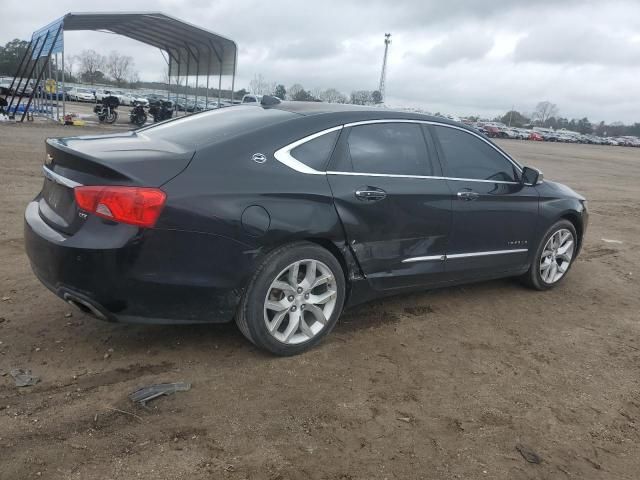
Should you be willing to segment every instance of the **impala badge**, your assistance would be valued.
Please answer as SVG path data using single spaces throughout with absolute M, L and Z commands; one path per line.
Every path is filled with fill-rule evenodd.
M 255 162 L 259 164 L 262 164 L 266 162 L 267 161 L 267 157 L 264 154 L 260 153 L 255 153 L 254 155 L 253 153 L 252 160 Z

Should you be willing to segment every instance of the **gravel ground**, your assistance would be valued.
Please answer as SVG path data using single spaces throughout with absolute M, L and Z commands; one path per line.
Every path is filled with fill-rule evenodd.
M 542 168 L 547 177 L 567 183 L 590 199 L 591 222 L 584 250 L 564 284 L 545 294 L 526 289 L 511 279 L 395 297 L 350 309 L 327 340 L 309 353 L 292 358 L 275 358 L 260 352 L 243 339 L 234 324 L 184 327 L 112 325 L 79 314 L 49 292 L 32 275 L 23 249 L 22 216 L 26 203 L 40 190 L 44 138 L 105 130 L 36 125 L 0 124 L 0 478 L 101 479 L 411 479 L 637 479 L 640 468 L 640 344 L 639 335 L 640 288 L 640 149 L 506 141 L 500 143 L 521 162 Z M 134 406 L 126 396 L 139 385 L 177 381 L 192 382 L 192 390 L 150 402 L 148 409 Z M 31 369 L 42 380 L 33 387 L 16 388 L 8 371 L 15 367 Z M 543 458 L 540 464 L 528 463 L 515 447 L 521 443 Z

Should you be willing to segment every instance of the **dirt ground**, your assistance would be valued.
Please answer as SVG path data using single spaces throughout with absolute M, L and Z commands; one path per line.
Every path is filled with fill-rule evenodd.
M 79 314 L 40 285 L 30 270 L 22 245 L 22 216 L 26 203 L 40 190 L 44 138 L 94 130 L 0 124 L 0 459 L 0 478 L 105 479 L 479 479 L 637 479 L 640 468 L 640 199 L 640 149 L 508 141 L 502 145 L 523 163 L 541 168 L 547 177 L 566 183 L 589 198 L 591 221 L 584 249 L 567 280 L 555 290 L 544 293 L 530 291 L 511 279 L 395 297 L 348 310 L 335 330 L 318 348 L 295 358 L 275 358 L 259 351 L 243 339 L 234 324 L 185 327 L 112 325 Z M 126 396 L 140 385 L 177 381 L 192 382 L 192 390 L 153 401 L 147 410 L 133 405 Z M 42 380 L 33 387 L 16 388 L 8 371 L 15 367 L 31 369 Z M 541 464 L 527 463 L 515 447 L 524 443 L 542 458 Z

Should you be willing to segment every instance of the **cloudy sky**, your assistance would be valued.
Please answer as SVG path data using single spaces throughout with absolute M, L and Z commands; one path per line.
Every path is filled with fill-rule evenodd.
M 505 112 L 514 106 L 517 111 L 532 112 L 537 102 L 545 99 L 557 104 L 562 117 L 588 116 L 591 121 L 640 121 L 640 0 L 492 0 L 484 2 L 473 0 L 344 0 L 340 1 L 228 0 L 112 0 L 106 1 L 36 0 L 31 1 L 1 0 L 4 21 L 0 33 L 0 44 L 16 37 L 27 39 L 34 30 L 70 11 L 161 11 L 234 39 L 240 47 L 237 85 L 247 87 L 254 74 L 261 73 L 268 81 L 286 84 L 300 83 L 307 89 L 335 87 L 347 94 L 358 89 L 376 90 L 380 75 L 385 32 L 392 32 L 387 79 L 387 103 L 394 106 L 413 106 L 460 115 L 479 114 L 489 116 Z M 113 35 L 91 32 L 68 32 L 64 35 L 68 55 L 89 47 L 106 54 L 115 48 L 134 57 L 141 79 L 160 80 L 166 64 L 156 49 Z

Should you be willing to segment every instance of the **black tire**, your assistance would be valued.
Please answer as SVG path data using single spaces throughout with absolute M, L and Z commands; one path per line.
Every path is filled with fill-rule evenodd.
M 578 239 L 577 233 L 573 224 L 569 221 L 565 219 L 561 219 L 552 225 L 546 232 L 537 248 L 531 265 L 528 272 L 521 277 L 522 281 L 531 288 L 542 291 L 554 288 L 566 278 L 574 262 Z M 541 275 L 540 268 L 541 257 L 545 246 L 551 237 L 557 232 L 563 229 L 567 229 L 572 233 L 574 242 L 572 248 L 572 254 L 570 263 L 563 276 L 558 280 L 552 283 L 548 283 L 544 281 Z
M 105 117 L 105 122 L 111 124 L 115 123 L 117 121 L 118 117 L 118 112 L 114 110 L 112 112 Z
M 310 242 L 298 242 L 281 246 L 268 254 L 255 273 L 248 286 L 241 300 L 236 316 L 236 323 L 245 337 L 257 346 L 278 356 L 289 356 L 301 353 L 313 347 L 333 329 L 342 311 L 345 295 L 345 277 L 343 269 L 337 259 L 327 250 Z M 301 260 L 307 259 L 319 261 L 329 268 L 335 280 L 336 301 L 333 311 L 323 328 L 310 339 L 301 343 L 293 344 L 284 343 L 275 338 L 269 331 L 265 322 L 265 300 L 273 281 L 290 265 Z
M 134 122 L 133 122 L 136 126 L 141 127 L 146 123 L 147 119 L 147 115 L 145 114 L 141 115 L 139 115 L 134 118 Z

